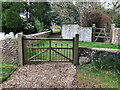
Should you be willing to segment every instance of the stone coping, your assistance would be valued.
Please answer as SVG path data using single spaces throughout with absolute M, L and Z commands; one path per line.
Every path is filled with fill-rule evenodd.
M 114 53 L 120 53 L 120 49 L 115 49 L 103 48 L 89 48 L 83 47 L 79 47 L 79 48 L 92 50 L 93 51 L 104 51 Z
M 46 31 L 44 32 L 36 33 L 36 34 L 24 35 L 27 36 L 37 36 L 43 34 L 50 33 L 52 31 Z

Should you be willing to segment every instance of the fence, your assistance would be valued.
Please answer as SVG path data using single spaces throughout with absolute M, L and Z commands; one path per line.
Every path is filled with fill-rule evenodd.
M 26 61 L 29 62 L 33 62 L 31 61 L 37 62 L 35 61 L 39 62 L 43 61 L 41 62 L 57 62 L 55 61 L 60 62 L 73 62 L 75 66 L 76 65 L 78 64 L 78 48 L 79 40 L 79 36 L 77 33 L 74 39 L 56 39 L 48 38 L 50 39 L 46 38 L 27 38 L 21 34 L 18 34 L 18 42 L 19 58 L 19 63 L 20 65 L 24 65 Z M 73 41 L 73 46 L 71 47 L 62 47 L 62 43 L 60 47 L 53 47 L 51 44 L 52 41 Z M 39 57 L 37 56 L 39 56 L 44 53 L 46 52 L 49 51 L 49 59 L 47 60 L 42 59 L 41 61 L 41 57 Z M 41 40 L 48 40 L 49 46 L 47 47 L 41 47 L 39 44 Z M 51 58 L 51 54 L 52 50 L 55 54 L 56 53 L 60 56 L 62 57 L 58 59 L 63 59 L 61 60 L 54 60 L 52 56 Z M 28 47 L 27 42 L 28 41 L 30 40 L 37 40 L 37 42 L 38 44 L 30 46 L 31 47 Z M 71 54 L 71 51 L 69 52 L 68 53 L 68 49 L 73 51 L 72 52 Z M 43 51 L 39 51 L 42 49 L 47 49 Z M 27 53 L 29 52 L 33 53 L 31 55 Z M 64 51 L 65 52 L 60 52 L 60 50 Z M 66 53 L 71 55 L 67 56 L 69 55 L 66 55 Z M 37 60 L 36 61 L 36 56 L 37 58 L 38 59 L 40 60 Z M 35 52 L 33 50 L 34 48 Z M 28 57 L 30 56 L 28 55 L 32 56 L 30 57 Z M 57 57 L 56 54 L 55 57 Z M 65 60 L 66 59 L 68 60 Z
M 116 28 L 115 25 L 116 24 L 111 24 L 111 28 L 99 28 L 95 27 L 95 24 L 93 24 L 92 35 L 92 41 L 95 42 L 100 42 L 98 41 L 102 40 L 102 42 L 115 44 L 119 44 L 120 46 L 120 39 L 119 41 L 120 33 L 120 28 Z

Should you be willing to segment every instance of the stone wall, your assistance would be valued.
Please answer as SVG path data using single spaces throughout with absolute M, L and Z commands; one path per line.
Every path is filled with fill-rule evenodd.
M 78 51 L 79 59 L 79 64 L 83 64 L 92 62 L 95 57 L 96 59 L 96 57 L 100 59 L 102 57 L 98 57 L 103 54 L 104 55 L 106 55 L 106 57 L 110 57 L 114 59 L 114 57 L 118 58 L 119 62 L 120 60 L 120 50 L 118 49 L 111 49 L 97 48 L 85 48 L 79 47 Z
M 92 40 L 92 27 L 81 27 L 78 25 L 74 25 L 70 24 L 72 25 L 63 25 L 62 28 L 62 37 L 65 39 L 71 39 L 76 36 L 75 35 L 75 34 L 79 34 L 79 41 L 87 41 L 91 42 Z
M 5 39 L 0 41 L 0 61 L 2 62 L 17 63 L 18 64 L 19 63 L 18 50 L 18 39 L 14 39 L 8 38 L 10 39 Z M 44 32 L 35 34 L 27 35 L 25 36 L 28 38 L 46 38 L 51 35 L 51 31 L 48 31 Z M 32 42 L 30 43 L 34 43 L 36 42 Z
M 2 40 L 0 41 L 1 47 L 0 52 L 1 54 L 1 58 L 2 62 L 7 62 L 14 63 L 18 63 L 18 43 L 17 39 L 4 39 L 6 40 Z
M 115 44 L 119 44 L 120 46 L 120 28 L 114 28 L 112 34 L 112 43 Z
M 48 31 L 44 32 L 34 34 L 26 35 L 25 34 L 26 38 L 46 38 L 50 36 L 51 35 L 51 31 Z M 32 46 L 40 42 L 38 41 L 40 40 L 27 40 L 27 44 L 28 46 Z

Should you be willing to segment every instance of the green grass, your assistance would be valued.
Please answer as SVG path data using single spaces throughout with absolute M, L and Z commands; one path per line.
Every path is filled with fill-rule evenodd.
M 53 33 L 60 32 L 62 30 L 58 29 L 52 29 Z
M 119 46 L 117 45 L 109 44 L 105 44 L 94 42 L 86 42 L 80 41 L 79 43 L 79 47 L 92 48 L 105 48 L 114 49 L 118 49 Z M 53 47 L 61 47 L 61 43 L 62 45 L 62 47 L 67 47 L 67 43 L 68 45 L 68 47 L 72 47 L 73 46 L 73 42 L 71 41 L 65 41 L 61 42 L 53 41 L 52 42 L 51 46 Z M 45 49 L 40 50 L 42 49 L 33 49 L 35 50 L 31 49 L 33 50 L 29 50 L 28 54 L 28 58 L 32 57 L 34 55 L 38 54 L 40 52 L 44 51 Z M 45 60 L 49 60 L 49 55 L 50 57 L 49 53 L 49 50 L 43 54 L 38 56 L 39 57 L 34 58 L 34 60 L 40 60 L 38 59 Z M 49 47 L 49 41 L 47 40 L 43 40 L 45 41 L 40 41 L 35 45 L 33 46 L 36 47 Z M 51 58 L 53 60 L 60 60 L 64 59 L 64 57 L 60 57 L 62 56 L 52 51 L 50 52 L 52 53 Z M 68 54 L 71 59 L 72 59 L 71 55 L 72 57 L 72 49 L 71 51 L 67 50 L 58 50 L 57 48 L 57 51 L 63 54 L 65 53 L 67 57 Z M 56 45 L 57 43 L 57 46 Z
M 2 83 L 4 81 L 16 70 L 17 66 L 13 64 L 7 63 L 4 63 L 0 64 L 0 71 L 1 69 L 0 74 L 0 83 Z
M 105 44 L 96 42 L 87 42 L 79 41 L 79 47 L 92 48 L 104 48 L 115 49 L 119 49 L 120 47 L 120 45 L 109 44 Z M 72 46 L 72 42 L 68 42 L 71 44 Z
M 110 44 L 106 44 L 94 42 L 84 42 L 80 41 L 79 44 L 80 47 L 95 48 L 105 48 L 118 49 L 119 46 L 118 45 Z
M 68 48 L 66 47 L 72 47 L 72 45 L 70 44 L 65 43 L 67 42 L 52 41 L 51 42 L 51 46 L 54 47 L 61 47 L 59 48 L 63 47 L 66 48 L 64 47 Z M 49 53 L 49 49 L 48 51 L 40 55 L 33 59 L 31 60 L 49 60 L 50 54 Z M 55 49 L 55 50 L 64 55 L 67 56 L 72 59 L 72 50 L 70 49 L 71 50 L 65 49 Z M 47 49 L 30 49 L 32 50 L 28 50 L 28 57 L 26 58 L 29 58 L 39 53 L 44 51 L 45 50 Z M 60 55 L 55 52 L 54 53 L 51 49 L 51 60 L 67 60 L 67 59 Z M 45 41 L 40 41 L 35 45 L 32 47 L 49 47 L 49 41 L 47 40 L 43 40 Z
M 118 79 L 117 75 L 114 74 L 114 72 L 106 70 L 107 71 L 103 70 L 105 71 L 97 70 L 90 64 L 87 65 L 81 65 L 77 67 L 77 77 L 80 84 L 81 85 L 80 88 L 84 88 L 84 86 L 85 85 L 86 86 L 88 86 L 86 88 L 90 88 L 88 87 L 92 88 L 101 88 L 99 87 L 106 88 L 118 88 Z M 83 85 L 83 82 L 85 84 Z

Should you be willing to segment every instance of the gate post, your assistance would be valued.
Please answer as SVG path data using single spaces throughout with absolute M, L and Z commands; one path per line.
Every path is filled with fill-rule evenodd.
M 23 66 L 23 36 L 20 32 L 20 34 L 18 34 L 18 51 L 19 63 L 20 66 Z
M 95 40 L 95 24 L 93 24 L 92 29 L 92 42 L 96 41 Z
M 78 52 L 79 40 L 79 34 L 77 34 L 75 35 L 74 48 L 74 61 L 73 62 L 76 67 L 78 64 Z
M 115 30 L 115 24 L 111 24 L 111 43 L 114 44 L 115 44 L 114 40 L 115 42 L 115 35 L 116 37 L 115 33 L 116 35 Z
M 23 34 L 23 66 L 26 61 L 28 62 L 30 61 L 27 61 L 27 40 L 24 40 L 24 38 L 26 38 L 25 34 L 24 36 Z

